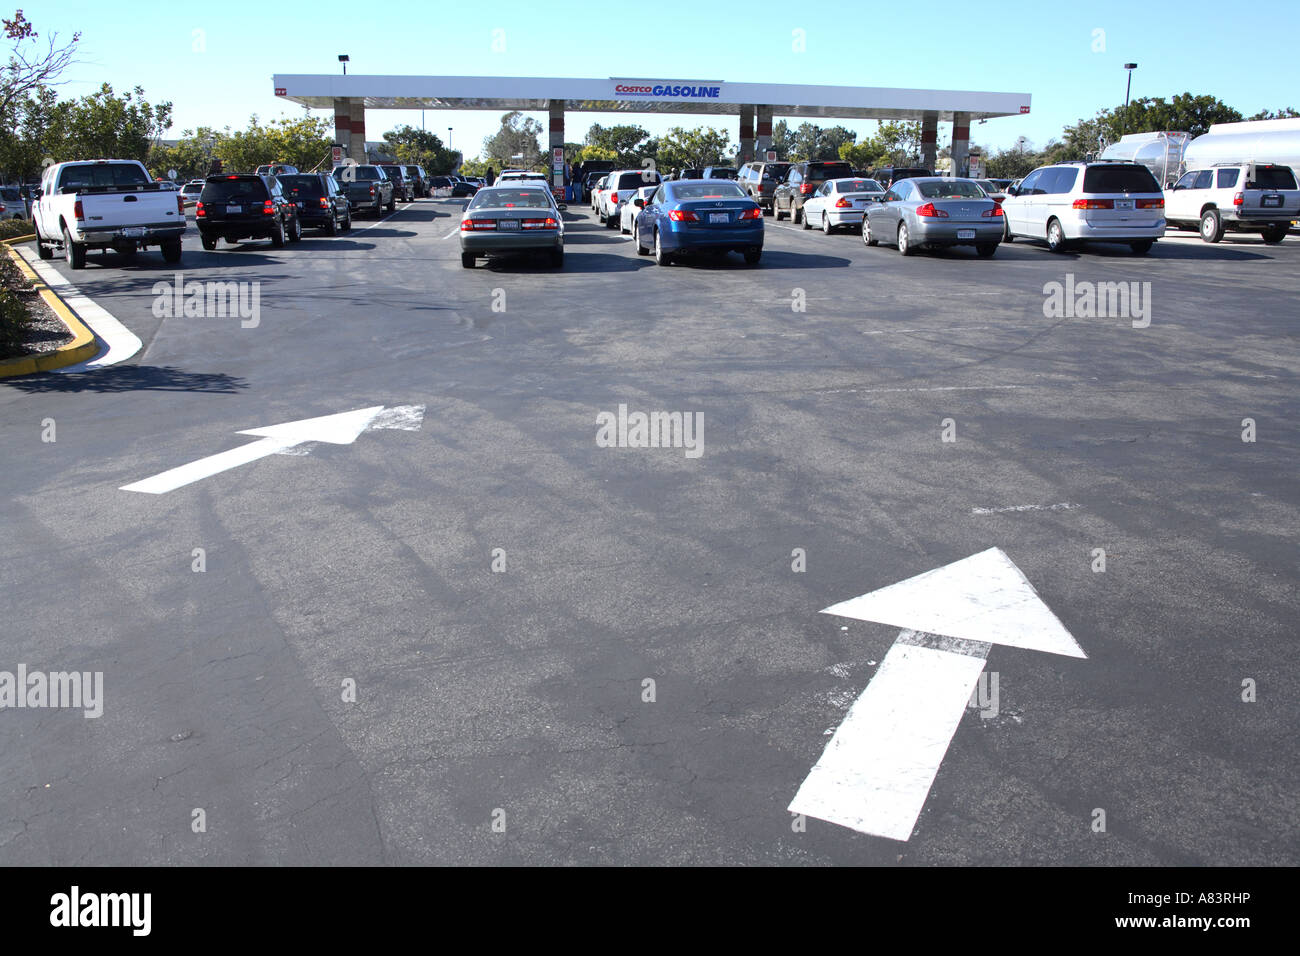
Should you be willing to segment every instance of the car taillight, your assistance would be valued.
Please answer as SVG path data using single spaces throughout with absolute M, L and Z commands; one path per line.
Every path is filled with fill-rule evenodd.
M 177 197 L 177 209 L 178 215 L 184 216 L 184 200 L 182 195 L 178 194 Z
M 852 203 L 846 198 L 839 198 L 835 204 L 836 208 L 848 208 L 852 206 Z
M 319 198 L 319 203 L 321 208 L 326 210 L 330 209 L 328 197 L 323 197 Z
M 695 222 L 699 221 L 698 216 L 691 210 L 669 210 L 669 216 L 670 220 L 680 222 Z
M 369 194 L 373 196 L 374 195 L 376 191 L 376 187 L 372 185 L 372 186 L 369 187 Z
M 981 213 L 981 217 L 1001 217 L 1005 215 L 1000 205 L 996 204 L 990 209 L 986 210 Z
M 1163 198 L 1157 199 L 1139 199 L 1136 203 L 1136 208 L 1143 209 L 1164 208 L 1165 203 Z
M 1234 194 L 1233 201 L 1233 206 L 1240 206 L 1244 204 L 1244 192 L 1238 192 Z
M 206 213 L 204 204 L 201 200 L 196 203 L 196 218 L 206 217 Z
M 927 218 L 949 218 L 949 214 L 944 210 L 936 208 L 933 203 L 926 203 L 916 209 L 915 214 L 920 217 Z
M 801 184 L 799 188 L 802 195 L 807 195 L 812 193 L 815 188 L 814 184 L 806 182 Z
M 556 219 L 548 217 L 544 219 L 526 219 L 522 220 L 522 228 L 527 229 L 556 229 L 558 224 Z
M 762 215 L 762 212 L 760 208 L 755 207 L 743 211 L 738 218 L 739 220 L 756 219 L 761 219 Z
M 77 221 L 84 221 L 84 215 L 83 204 L 81 200 L 76 200 L 74 204 L 74 216 Z
M 1073 201 L 1072 208 L 1077 210 L 1100 209 L 1114 209 L 1114 201 L 1109 199 L 1078 199 Z
M 618 192 L 612 192 L 609 196 L 609 202 L 614 203 L 618 202 Z
M 486 219 L 466 219 L 461 222 L 460 229 L 463 231 L 486 230 L 492 230 L 497 228 L 496 220 Z
M 267 215 L 275 215 L 275 208 L 273 200 L 265 200 L 263 207 L 263 213 Z

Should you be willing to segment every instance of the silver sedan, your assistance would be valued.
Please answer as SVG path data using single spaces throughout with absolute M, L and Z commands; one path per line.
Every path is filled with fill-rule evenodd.
M 1001 207 L 971 179 L 908 178 L 897 183 L 886 192 L 881 202 L 869 207 L 863 220 L 863 241 L 871 247 L 881 242 L 896 244 L 903 255 L 912 255 L 917 249 L 927 246 L 973 245 L 980 257 L 993 257 L 1003 236 L 1003 217 Z

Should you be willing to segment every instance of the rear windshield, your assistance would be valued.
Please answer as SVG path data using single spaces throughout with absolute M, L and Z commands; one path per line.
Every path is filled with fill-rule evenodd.
M 125 187 L 147 185 L 150 181 L 141 168 L 133 164 L 77 164 L 66 167 L 60 172 L 58 189 L 89 187 Z
M 647 170 L 643 173 L 623 173 L 618 177 L 617 189 L 635 189 L 650 183 L 659 183 L 660 177 L 656 171 Z
M 884 192 L 884 186 L 872 179 L 842 179 L 836 181 L 835 191 L 843 193 L 864 192 Z
M 403 167 L 406 173 L 413 178 L 419 177 L 421 173 L 419 167 L 413 166 Z
M 765 165 L 763 169 L 763 177 L 783 178 L 790 168 L 791 164 L 787 163 L 781 164 L 771 163 Z
M 1247 181 L 1246 188 L 1270 189 L 1293 190 L 1297 188 L 1295 179 L 1290 167 L 1282 166 L 1255 166 L 1255 179 Z
M 349 166 L 337 167 L 334 172 L 335 177 L 341 184 L 350 181 L 377 181 L 381 179 L 381 174 L 377 167 L 356 165 L 358 166 Z
M 1140 165 L 1100 165 L 1087 167 L 1084 178 L 1083 193 L 1158 193 L 1162 191 L 1149 169 Z
M 711 169 L 708 174 L 708 178 L 732 179 L 736 179 L 738 175 L 737 170 L 730 168 L 722 168 L 721 167 Z
M 204 187 L 201 196 L 203 203 L 252 201 L 261 202 L 268 198 L 268 191 L 263 181 L 259 178 L 241 178 L 237 179 L 229 179 L 209 180 Z
M 852 168 L 846 164 L 822 163 L 809 163 L 806 179 L 826 179 L 848 177 L 852 177 Z
M 547 195 L 544 191 L 533 188 L 520 189 L 498 188 L 480 189 L 468 206 L 467 209 L 524 207 L 529 208 L 550 208 L 550 203 Z
M 926 177 L 930 175 L 930 171 L 925 168 L 916 167 L 914 168 L 895 168 L 892 172 L 892 177 L 896 180 L 906 178 Z
M 383 166 L 382 169 L 388 174 L 390 178 L 401 178 L 404 174 L 401 167 L 391 166 Z
M 289 196 L 297 196 L 319 198 L 325 194 L 319 178 L 311 175 L 286 175 L 279 177 L 279 181 L 285 194 Z
M 705 199 L 723 199 L 744 198 L 745 194 L 737 185 L 728 181 L 718 181 L 717 183 L 703 184 L 692 184 L 672 185 L 671 190 L 671 195 L 674 200 Z
M 966 180 L 952 180 L 948 181 L 922 181 L 917 184 L 922 196 L 928 199 L 974 199 L 985 198 L 985 193 L 974 182 Z

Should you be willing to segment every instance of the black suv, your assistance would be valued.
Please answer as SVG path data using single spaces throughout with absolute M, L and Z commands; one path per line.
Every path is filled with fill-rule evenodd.
M 874 170 L 868 178 L 874 178 L 888 189 L 903 179 L 914 178 L 926 178 L 935 175 L 929 169 L 922 167 L 881 167 Z
M 415 189 L 414 182 L 406 173 L 404 167 L 397 165 L 384 164 L 380 166 L 394 186 L 394 197 L 396 201 L 411 202 L 415 197 Z
M 375 165 L 348 164 L 334 167 L 333 176 L 354 209 L 367 209 L 374 213 L 376 219 L 381 217 L 385 208 L 391 213 L 395 210 L 396 203 L 393 184 L 383 169 Z
M 801 223 L 803 218 L 803 204 L 812 197 L 818 187 L 827 180 L 852 177 L 852 167 L 844 161 L 805 161 L 792 164 L 784 181 L 773 192 L 773 215 L 779 222 L 783 217 L 783 207 L 794 223 Z
M 211 176 L 207 178 L 196 205 L 195 215 L 203 249 L 214 250 L 218 239 L 223 238 L 230 244 L 236 244 L 244 239 L 269 239 L 274 248 L 282 247 L 287 239 L 295 243 L 301 239 L 302 231 L 295 204 L 287 200 L 277 177 L 257 174 Z
M 415 165 L 406 165 L 402 167 L 407 177 L 413 185 L 416 198 L 423 198 L 429 196 L 428 176 L 422 167 Z
M 788 162 L 751 162 L 741 167 L 736 181 L 749 197 L 768 213 L 772 211 L 772 200 L 776 189 L 784 180 L 793 163 Z
M 279 175 L 279 183 L 287 199 L 295 204 L 300 223 L 305 228 L 320 228 L 329 236 L 351 229 L 351 211 L 349 201 L 339 188 L 332 175 L 321 173 Z

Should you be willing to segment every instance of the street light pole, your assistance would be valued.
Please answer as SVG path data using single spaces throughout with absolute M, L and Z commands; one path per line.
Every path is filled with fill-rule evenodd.
M 1132 71 L 1137 68 L 1138 63 L 1125 63 L 1124 68 L 1127 72 L 1126 97 L 1124 107 L 1124 112 L 1121 117 L 1120 130 L 1121 136 L 1125 133 L 1127 114 L 1130 98 Z

